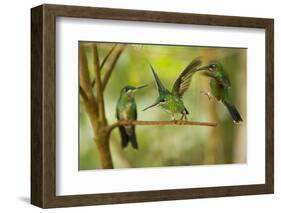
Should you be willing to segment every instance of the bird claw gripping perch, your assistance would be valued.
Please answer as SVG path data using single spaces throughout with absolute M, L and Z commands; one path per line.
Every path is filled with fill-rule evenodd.
M 210 101 L 214 98 L 212 94 L 211 93 L 211 92 L 200 91 L 200 92 L 202 95 L 206 95 Z

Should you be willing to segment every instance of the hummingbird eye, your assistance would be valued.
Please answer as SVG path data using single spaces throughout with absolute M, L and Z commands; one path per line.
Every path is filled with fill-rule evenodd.
M 162 99 L 158 102 L 161 103 L 165 103 L 166 102 L 165 99 Z
M 210 71 L 214 71 L 216 67 L 216 65 L 215 64 L 211 64 L 208 69 Z

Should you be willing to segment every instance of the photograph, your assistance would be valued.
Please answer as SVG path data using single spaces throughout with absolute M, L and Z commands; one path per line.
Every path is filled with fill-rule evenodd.
M 247 163 L 247 148 L 246 133 L 247 114 L 246 110 L 247 78 L 247 49 L 243 48 L 153 44 L 121 43 L 115 43 L 88 41 L 78 41 L 79 53 L 79 114 L 79 170 L 135 168 L 182 166 L 192 166 L 226 164 L 240 164 Z

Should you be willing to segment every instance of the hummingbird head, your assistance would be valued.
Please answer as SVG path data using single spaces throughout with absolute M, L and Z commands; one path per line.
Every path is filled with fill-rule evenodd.
M 149 85 L 143 85 L 141 86 L 136 87 L 132 86 L 126 86 L 122 88 L 121 93 L 121 94 L 125 94 L 129 97 L 133 97 L 135 92 L 139 90 L 140 89 L 147 87 Z
M 168 93 L 169 93 L 167 89 L 165 88 L 157 74 L 154 69 L 152 65 L 150 63 L 149 65 L 154 78 L 156 85 L 157 86 L 159 95 L 154 104 L 153 104 L 149 106 L 142 110 L 144 111 L 155 106 L 161 106 L 165 105 L 166 101 L 167 102 L 166 98 Z
M 157 106 L 163 106 L 167 103 L 168 99 L 168 97 L 164 94 L 160 95 L 159 95 L 154 104 L 153 104 L 149 106 L 142 110 L 144 111 L 150 108 Z
M 201 67 L 196 71 L 203 71 L 203 75 L 205 75 L 209 77 L 216 77 L 218 72 L 220 72 L 221 69 L 222 71 L 222 65 L 219 63 L 212 63 L 206 66 Z

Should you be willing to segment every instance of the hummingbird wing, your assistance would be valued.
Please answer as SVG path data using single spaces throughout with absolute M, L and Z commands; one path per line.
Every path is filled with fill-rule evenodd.
M 172 89 L 172 93 L 177 96 L 181 98 L 183 95 L 188 89 L 191 83 L 191 80 L 193 75 L 197 70 L 199 66 L 200 66 L 202 62 L 201 63 L 200 57 L 197 57 L 184 69 L 178 78 L 175 82 Z
M 228 88 L 231 87 L 231 83 L 228 75 L 226 72 L 221 73 L 223 74 L 221 78 L 220 80 L 219 78 L 219 83 L 223 85 L 224 88 Z
M 122 148 L 128 147 L 127 146 L 129 142 L 129 138 L 127 134 L 126 133 L 125 127 L 123 126 L 119 126 L 118 129 L 119 127 L 119 131 L 121 138 L 121 144 Z
M 233 121 L 236 123 L 242 122 L 243 120 L 240 114 L 235 106 L 232 102 L 227 100 L 225 102 L 224 100 L 222 101 L 224 105 L 225 105 L 229 112 L 231 116 Z
M 154 70 L 154 69 L 151 64 L 149 64 L 155 80 L 158 90 L 159 93 L 165 91 L 166 89 L 160 80 L 158 76 Z
M 138 149 L 138 145 L 135 130 L 135 126 L 133 125 L 129 126 L 119 126 L 119 131 L 121 138 L 121 144 L 122 148 L 126 148 L 131 141 L 131 144 L 134 149 Z M 134 113 L 133 113 L 131 118 L 132 120 L 136 120 L 137 118 L 137 108 L 134 108 Z M 116 109 L 116 114 L 117 120 L 122 120 L 117 110 Z
M 138 146 L 135 127 L 134 124 L 131 128 L 132 130 L 130 136 L 129 134 L 129 138 L 131 142 L 131 144 L 134 149 L 138 149 Z M 137 109 L 135 106 L 134 111 L 134 120 L 137 120 Z
M 229 112 L 231 116 L 233 121 L 235 122 L 233 123 L 238 123 L 243 121 L 243 120 L 240 114 L 235 106 L 231 100 L 229 92 L 230 88 L 231 87 L 226 87 L 228 88 L 223 88 L 222 94 L 222 98 L 221 100 L 224 105 L 225 105 Z
M 120 126 L 118 127 L 121 139 L 121 144 L 122 148 L 128 147 L 127 146 L 129 142 L 129 138 L 127 134 L 126 133 L 125 127 L 124 126 Z M 116 109 L 116 114 L 117 120 L 120 120 L 120 118 L 119 114 L 117 110 L 117 107 Z

